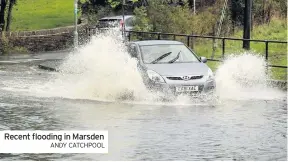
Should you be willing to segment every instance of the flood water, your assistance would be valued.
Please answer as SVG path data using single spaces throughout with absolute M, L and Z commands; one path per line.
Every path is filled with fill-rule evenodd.
M 140 98 L 136 101 L 122 100 L 106 100 L 113 97 L 114 91 L 120 91 L 118 87 L 113 86 L 111 82 L 104 87 L 104 82 L 97 82 L 95 77 L 91 77 L 91 73 L 83 75 L 69 74 L 62 76 L 55 72 L 50 72 L 38 69 L 37 65 L 50 57 L 54 58 L 60 54 L 29 56 L 23 58 L 1 58 L 0 65 L 0 130 L 109 130 L 109 154 L 0 154 L 0 160 L 283 160 L 287 161 L 287 106 L 286 91 L 275 89 L 256 89 L 255 86 L 238 92 L 227 84 L 232 82 L 224 82 L 219 87 L 225 89 L 220 92 L 220 101 L 207 102 L 197 101 L 183 97 L 174 102 L 164 102 Z M 225 80 L 224 72 L 218 81 Z M 137 76 L 133 75 L 133 81 L 137 83 Z M 119 85 L 128 86 L 120 80 Z M 89 56 L 84 65 L 89 65 Z M 109 71 L 114 73 L 116 68 Z M 81 65 L 77 64 L 81 72 Z M 86 70 L 91 67 L 85 66 Z M 227 88 L 221 87 L 225 84 Z M 107 91 L 102 90 L 103 86 Z

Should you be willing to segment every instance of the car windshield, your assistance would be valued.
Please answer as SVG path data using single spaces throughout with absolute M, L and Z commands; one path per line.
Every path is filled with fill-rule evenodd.
M 141 51 L 143 60 L 143 62 L 147 64 L 166 63 L 182 63 L 195 62 L 199 62 L 198 58 L 194 55 L 192 51 L 188 49 L 185 45 L 181 44 L 166 44 L 164 45 L 150 45 L 140 46 Z
M 102 28 L 115 27 L 119 26 L 120 25 L 120 21 L 122 20 L 119 19 L 101 19 L 100 21 L 99 19 L 98 27 Z

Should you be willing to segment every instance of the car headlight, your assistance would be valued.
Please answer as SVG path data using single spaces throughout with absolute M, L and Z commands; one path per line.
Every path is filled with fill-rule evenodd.
M 164 79 L 157 73 L 155 71 L 151 70 L 147 70 L 148 77 L 153 81 L 159 83 L 165 83 Z
M 209 67 L 208 72 L 208 78 L 207 76 L 208 79 L 206 80 L 210 80 L 214 79 L 214 75 L 211 69 Z

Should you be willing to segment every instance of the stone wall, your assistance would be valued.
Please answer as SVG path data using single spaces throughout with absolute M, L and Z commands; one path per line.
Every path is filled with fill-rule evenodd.
M 74 33 L 74 26 L 67 26 L 69 27 L 65 27 L 43 30 L 30 31 L 8 32 L 4 32 L 5 36 L 9 39 L 10 44 L 13 46 L 23 47 L 30 51 L 34 53 L 38 52 L 62 50 L 73 47 Z M 86 31 L 87 22 L 84 22 L 78 25 L 79 43 L 83 43 L 84 42 L 80 40 L 85 40 L 87 32 Z M 2 48 L 1 41 L 0 42 L 0 53 L 1 51 L 1 46 Z
M 33 31 L 20 31 L 6 32 L 6 36 L 11 37 L 20 37 L 37 36 L 43 36 L 59 34 L 64 33 L 69 33 L 74 32 L 74 25 L 71 26 L 63 27 L 62 27 L 50 29 L 37 30 Z M 78 25 L 78 29 L 80 29 L 80 30 L 87 25 L 87 23 L 86 21 L 82 21 L 84 22 Z
M 71 33 L 60 33 L 62 34 L 52 35 L 35 36 L 15 37 L 10 37 L 9 39 L 12 45 L 15 46 L 25 47 L 28 50 L 34 53 L 44 51 L 49 51 L 62 50 L 72 45 L 73 41 L 73 37 Z

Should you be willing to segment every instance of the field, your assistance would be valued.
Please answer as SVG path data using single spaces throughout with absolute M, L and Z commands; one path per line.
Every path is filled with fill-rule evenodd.
M 73 0 L 18 0 L 18 2 L 13 9 L 13 16 L 11 26 L 11 30 L 14 31 L 35 30 L 52 28 L 65 26 L 72 25 L 74 20 L 74 7 Z

